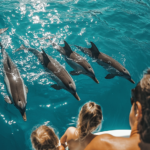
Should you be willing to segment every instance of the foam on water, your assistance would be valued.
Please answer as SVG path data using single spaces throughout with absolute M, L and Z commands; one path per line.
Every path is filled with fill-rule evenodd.
M 6 104 L 3 98 L 7 91 L 2 72 L 3 68 L 2 61 L 0 63 L 0 122 L 1 126 L 0 131 L 0 144 L 3 149 L 14 150 L 27 150 L 32 149 L 30 141 L 30 135 L 33 129 L 38 126 L 44 124 L 52 126 L 60 138 L 68 127 L 76 125 L 77 118 L 80 107 L 86 102 L 90 101 L 94 101 L 102 106 L 103 110 L 103 120 L 102 131 L 117 129 L 130 129 L 128 120 L 130 108 L 130 92 L 134 85 L 124 78 L 116 77 L 110 80 L 103 78 L 109 73 L 96 63 L 96 62 L 76 48 L 72 45 L 77 45 L 85 47 L 90 47 L 90 41 L 94 42 L 100 51 L 112 57 L 122 64 L 130 73 L 133 79 L 137 83 L 142 77 L 143 71 L 150 66 L 150 41 L 149 43 L 150 35 L 150 2 L 147 0 L 119 0 L 115 1 L 105 0 L 54 0 L 6 0 L 0 2 L 0 28 L 10 27 L 4 34 L 0 35 L 0 40 L 11 58 L 17 66 L 23 79 L 29 90 L 27 97 L 27 106 L 26 110 L 27 118 L 27 122 L 24 122 L 18 110 L 12 105 Z M 81 101 L 79 102 L 68 92 L 64 90 L 57 91 L 49 86 L 54 82 L 38 60 L 31 52 L 20 51 L 12 53 L 23 44 L 28 47 L 32 47 L 40 51 L 42 48 L 51 56 L 62 64 L 66 68 L 68 72 L 73 70 L 64 60 L 60 53 L 53 48 L 49 40 L 40 40 L 38 38 L 54 36 L 53 41 L 63 47 L 64 39 L 70 44 L 72 49 L 88 60 L 94 70 L 96 76 L 100 83 L 96 84 L 92 79 L 84 75 L 72 76 L 75 82 Z M 1 54 L 0 59 L 2 60 Z

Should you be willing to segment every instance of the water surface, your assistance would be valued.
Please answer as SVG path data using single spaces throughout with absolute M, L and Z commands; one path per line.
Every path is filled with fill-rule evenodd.
M 0 28 L 4 28 L 9 27 L 8 31 L 0 36 L 1 41 L 9 55 L 17 66 L 23 79 L 29 90 L 27 97 L 27 106 L 26 110 L 27 118 L 27 122 L 24 122 L 18 110 L 12 105 L 7 104 L 2 97 L 7 94 L 6 85 L 5 85 L 2 71 L 3 69 L 2 61 L 0 63 L 0 122 L 1 126 L 0 131 L 0 145 L 6 150 L 27 150 L 32 149 L 30 141 L 30 135 L 34 127 L 44 124 L 52 126 L 60 138 L 69 126 L 76 126 L 79 109 L 85 103 L 89 101 L 93 101 L 101 105 L 103 110 L 103 120 L 102 131 L 117 129 L 130 129 L 129 123 L 130 101 L 130 90 L 136 86 L 123 78 L 117 77 L 110 80 L 104 79 L 108 72 L 87 56 L 73 46 L 74 44 L 86 47 L 91 47 L 90 40 L 96 44 L 100 51 L 114 58 L 128 69 L 134 81 L 137 83 L 142 77 L 144 70 L 150 66 L 150 40 L 150 2 L 147 0 L 117 0 L 115 1 L 107 0 L 35 0 L 6 0 L 0 2 Z M 22 43 L 28 47 L 32 47 L 41 51 L 41 47 L 51 56 L 61 63 L 65 67 L 68 72 L 73 70 L 64 60 L 62 56 L 54 49 L 48 40 L 41 41 L 37 38 L 55 36 L 54 41 L 62 46 L 65 39 L 70 44 L 72 49 L 87 59 L 92 66 L 100 83 L 96 84 L 92 79 L 84 75 L 72 76 L 76 85 L 78 94 L 82 100 L 79 103 L 71 94 L 64 90 L 57 91 L 49 86 L 54 83 L 38 60 L 32 53 L 21 51 L 13 53 Z M 1 61 L 2 57 L 0 54 Z

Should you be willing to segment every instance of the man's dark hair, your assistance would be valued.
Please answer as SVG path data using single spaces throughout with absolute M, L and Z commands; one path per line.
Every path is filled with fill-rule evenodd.
M 138 129 L 140 133 L 141 137 L 142 140 L 147 143 L 150 143 L 150 68 L 144 75 L 140 82 L 137 85 L 133 90 L 132 88 L 132 94 L 133 92 L 132 99 L 134 99 L 134 102 L 138 101 L 138 103 L 139 101 L 142 107 L 142 118 L 139 124 L 138 125 Z M 135 107 L 136 109 L 136 106 Z

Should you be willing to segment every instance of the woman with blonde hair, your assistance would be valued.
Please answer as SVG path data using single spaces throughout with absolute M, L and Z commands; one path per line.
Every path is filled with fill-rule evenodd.
M 100 106 L 93 102 L 89 102 L 85 104 L 84 105 L 81 109 L 79 113 L 77 124 L 77 127 L 69 127 L 61 138 L 60 141 L 63 146 L 66 142 L 68 142 L 67 143 L 69 150 L 84 150 L 84 149 L 89 143 L 96 135 L 92 134 L 93 131 L 101 124 L 102 120 L 102 111 Z
M 53 129 L 51 127 L 44 125 L 41 126 L 32 132 L 31 136 L 31 140 L 33 147 L 37 150 L 65 150 L 65 147 L 61 145 L 59 147 L 59 140 Z

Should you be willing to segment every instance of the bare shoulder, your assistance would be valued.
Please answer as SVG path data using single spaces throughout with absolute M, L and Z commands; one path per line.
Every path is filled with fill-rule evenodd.
M 74 134 L 76 130 L 76 128 L 74 127 L 69 127 L 66 131 L 67 136 L 71 135 L 75 135 Z
M 115 140 L 113 139 L 117 138 L 109 134 L 103 134 L 99 135 L 94 138 L 95 142 L 99 143 L 100 142 L 104 144 L 105 143 L 106 143 L 112 139 Z
M 77 139 L 77 137 L 75 133 L 76 133 L 77 129 L 74 127 L 69 127 L 66 132 L 67 136 L 67 141 L 73 140 Z
M 90 149 L 95 150 L 106 150 L 111 148 L 111 138 L 113 140 L 115 137 L 109 134 L 103 134 L 101 135 L 97 135 L 88 145 L 85 150 L 92 150 Z
M 67 130 L 68 133 L 73 134 L 76 130 L 76 128 L 74 127 L 69 127 Z
M 106 139 L 117 138 L 109 134 L 102 134 L 95 137 L 97 137 L 97 138 L 102 139 Z

